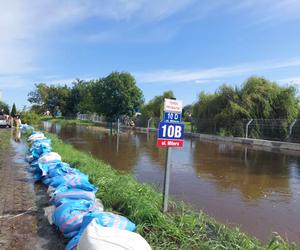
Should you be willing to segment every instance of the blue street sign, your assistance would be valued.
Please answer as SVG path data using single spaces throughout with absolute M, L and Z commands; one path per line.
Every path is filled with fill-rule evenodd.
M 160 122 L 159 125 L 158 135 L 157 142 L 157 146 L 162 147 L 183 147 L 184 137 L 184 124 L 180 123 L 174 123 Z
M 164 122 L 173 123 L 180 123 L 181 121 L 181 115 L 183 114 L 179 113 L 171 112 L 166 112 L 165 110 L 164 114 L 163 119 Z

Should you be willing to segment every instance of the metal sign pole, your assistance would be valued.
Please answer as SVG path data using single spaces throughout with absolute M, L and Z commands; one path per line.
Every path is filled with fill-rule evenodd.
M 172 149 L 171 147 L 167 147 L 166 150 L 165 171 L 164 180 L 164 184 L 163 201 L 163 212 L 167 212 L 168 208 L 168 204 L 169 188 L 170 179 L 171 165 L 171 155 Z

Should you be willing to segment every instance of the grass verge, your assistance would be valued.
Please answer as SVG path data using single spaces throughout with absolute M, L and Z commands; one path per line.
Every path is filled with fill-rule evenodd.
M 138 231 L 149 243 L 153 249 L 297 249 L 297 247 L 288 243 L 275 235 L 269 243 L 265 245 L 260 244 L 257 240 L 239 231 L 238 228 L 231 229 L 209 217 L 202 212 L 197 212 L 182 203 L 170 202 L 171 211 L 166 215 L 161 212 L 162 195 L 158 192 L 151 185 L 138 182 L 132 175 L 119 172 L 113 169 L 108 165 L 99 160 L 95 159 L 90 155 L 75 149 L 71 145 L 66 144 L 53 134 L 47 133 L 46 136 L 52 139 L 52 146 L 54 151 L 59 153 L 65 161 L 89 175 L 91 182 L 98 187 L 97 197 L 102 200 L 106 210 L 112 210 L 126 216 L 138 225 Z

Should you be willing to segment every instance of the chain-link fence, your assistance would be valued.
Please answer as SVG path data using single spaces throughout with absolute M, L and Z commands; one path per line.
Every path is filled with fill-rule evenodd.
M 255 119 L 233 120 L 226 121 L 226 123 L 215 119 L 204 119 L 199 118 L 195 119 L 192 119 L 191 122 L 185 122 L 185 132 L 219 135 L 220 136 L 230 136 L 250 138 L 259 139 L 295 142 L 300 143 L 300 119 L 297 119 L 290 122 L 284 119 Z M 150 128 L 157 128 L 161 119 L 157 117 L 150 118 L 146 118 L 139 116 L 131 118 L 127 116 L 121 116 L 119 119 L 120 126 Z M 90 121 L 101 124 L 103 126 L 110 127 L 111 123 L 105 120 L 105 118 L 94 114 L 78 114 L 77 119 Z M 113 127 L 117 127 L 117 120 L 111 124 Z
M 200 119 L 193 119 L 192 123 L 195 128 L 194 132 L 206 134 L 213 134 L 215 135 L 226 136 L 245 137 L 250 138 L 270 140 L 281 141 L 300 142 L 300 119 L 297 119 L 290 122 L 284 119 L 258 119 L 236 120 L 221 122 L 215 119 Z

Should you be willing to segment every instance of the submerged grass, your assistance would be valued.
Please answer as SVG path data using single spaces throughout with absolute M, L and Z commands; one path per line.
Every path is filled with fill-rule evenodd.
M 56 135 L 47 133 L 47 136 L 52 139 L 53 150 L 59 153 L 65 161 L 89 175 L 91 182 L 98 187 L 97 197 L 102 200 L 106 210 L 112 210 L 126 216 L 138 225 L 138 231 L 149 243 L 153 249 L 273 249 L 297 249 L 296 245 L 292 245 L 283 240 L 278 236 L 274 236 L 272 240 L 267 245 L 263 245 L 255 239 L 241 232 L 236 228 L 231 229 L 222 224 L 218 223 L 213 219 L 202 212 L 196 212 L 185 204 L 172 202 L 170 204 L 170 211 L 167 215 L 161 212 L 162 197 L 161 193 L 156 191 L 151 185 L 138 182 L 132 175 L 120 172 L 113 169 L 108 165 L 99 160 L 95 159 L 90 155 L 75 149 L 71 145 L 63 143 Z

